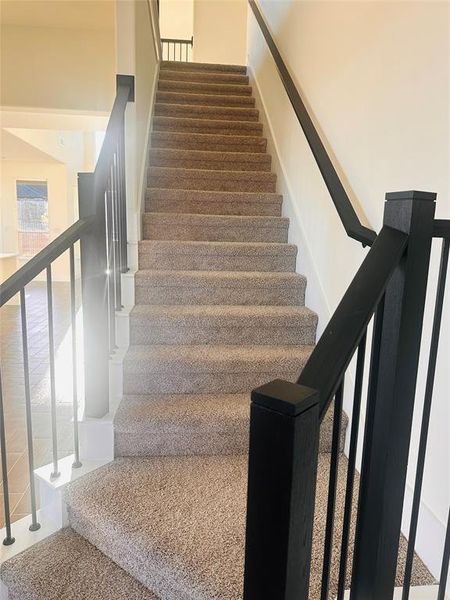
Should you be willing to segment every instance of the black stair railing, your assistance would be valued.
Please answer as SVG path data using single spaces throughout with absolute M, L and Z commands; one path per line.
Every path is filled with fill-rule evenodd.
M 108 124 L 104 141 L 94 173 L 79 173 L 79 217 L 94 218 L 92 229 L 80 238 L 82 287 L 85 365 L 96 365 L 95 369 L 85 368 L 85 387 L 86 417 L 102 417 L 109 411 L 109 357 L 116 348 L 115 313 L 121 310 L 121 274 L 128 270 L 127 255 L 127 228 L 124 131 L 125 133 L 125 112 L 127 104 L 134 101 L 134 80 L 132 76 L 118 75 L 116 97 Z
M 391 598 L 394 591 L 408 459 L 431 249 L 433 238 L 443 238 L 441 264 L 437 292 L 412 513 L 402 599 L 407 600 L 409 593 L 435 371 L 450 243 L 450 221 L 434 221 L 435 194 L 420 192 L 387 194 L 383 227 L 328 325 L 296 383 L 277 380 L 252 391 L 244 600 L 296 600 L 309 598 L 312 544 L 320 423 L 334 399 L 334 415 L 323 553 L 321 563 L 320 599 L 343 598 L 345 589 L 351 587 L 351 600 L 377 600 Z M 339 467 L 339 444 L 345 375 L 352 359 L 356 354 L 356 369 L 342 526 L 335 525 L 336 487 Z M 358 503 L 354 503 L 356 454 L 358 449 L 367 333 L 372 318 L 373 327 Z M 447 531 L 438 599 L 444 599 L 450 549 L 450 535 Z M 339 556 L 333 557 L 333 538 L 340 540 Z M 351 523 L 356 513 L 356 534 L 351 536 Z M 353 547 L 353 562 L 348 561 Z
M 303 100 L 285 63 L 261 12 L 255 0 L 248 0 L 255 17 L 274 60 L 283 85 L 310 147 L 347 235 L 360 242 L 365 246 L 370 246 L 374 242 L 376 235 L 374 231 L 362 224 L 357 214 L 341 180 L 310 116 Z
M 107 128 L 103 145 L 93 174 L 81 174 L 79 178 L 79 219 L 10 277 L 0 285 L 0 309 L 16 295 L 20 294 L 25 406 L 31 510 L 30 532 L 40 529 L 34 482 L 34 460 L 32 402 L 30 385 L 26 293 L 26 287 L 43 271 L 46 275 L 50 380 L 50 406 L 52 449 L 52 478 L 59 478 L 56 382 L 52 269 L 54 262 L 69 252 L 70 303 L 72 347 L 72 379 L 74 455 L 73 468 L 81 467 L 78 430 L 78 397 L 76 303 L 76 245 L 80 243 L 82 302 L 84 324 L 83 331 L 85 347 L 85 407 L 87 416 L 103 416 L 109 409 L 109 373 L 108 360 L 115 343 L 115 311 L 121 308 L 120 275 L 127 270 L 127 236 L 125 184 L 125 112 L 127 104 L 134 100 L 134 77 L 118 75 L 116 97 Z M 15 540 L 12 534 L 7 453 L 8 449 L 3 390 L 0 364 L 0 443 L 5 527 L 6 534 L 2 544 L 11 545 Z

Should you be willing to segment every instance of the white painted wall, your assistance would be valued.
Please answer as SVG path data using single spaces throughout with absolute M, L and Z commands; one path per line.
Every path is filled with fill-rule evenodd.
M 194 0 L 194 62 L 233 64 L 246 64 L 246 32 L 247 10 L 247 0 Z
M 7 24 L 1 27 L 1 52 L 0 105 L 5 106 L 39 107 L 80 110 L 110 111 L 115 94 L 115 60 L 114 29 L 106 30 L 81 30 L 57 27 L 16 26 Z M 89 10 L 89 2 L 85 2 L 86 10 Z M 104 3 L 105 10 L 109 3 Z M 58 4 L 58 12 L 62 8 Z
M 362 2 L 346 1 L 260 0 L 260 4 L 280 50 L 306 102 L 363 221 L 378 231 L 381 227 L 385 192 L 412 189 L 438 192 L 437 217 L 450 219 L 449 88 L 449 4 L 441 2 Z M 346 237 L 311 153 L 279 79 L 276 68 L 252 14 L 248 24 L 248 61 L 259 105 L 266 113 L 270 145 L 277 151 L 279 160 L 275 160 L 280 190 L 285 196 L 285 214 L 291 218 L 291 241 L 299 245 L 298 270 L 308 276 L 307 304 L 319 313 L 321 332 L 367 252 Z M 449 311 L 445 310 L 436 382 L 417 549 L 434 573 L 438 573 L 450 495 L 449 395 L 450 321 Z M 432 282 L 425 320 L 425 330 L 410 465 L 414 465 L 424 386 L 424 369 L 431 326 Z M 438 263 L 436 251 L 432 260 L 431 281 L 436 282 Z M 408 475 L 407 508 L 414 474 L 412 469 Z
M 194 0 L 160 0 L 159 19 L 161 35 L 162 38 L 183 39 L 190 39 L 194 32 Z

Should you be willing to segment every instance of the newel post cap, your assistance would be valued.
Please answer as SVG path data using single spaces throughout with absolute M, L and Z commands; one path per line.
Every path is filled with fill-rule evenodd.
M 412 200 L 420 200 L 435 201 L 437 197 L 437 194 L 432 192 L 419 191 L 415 190 L 408 191 L 404 191 L 394 192 L 387 193 L 385 197 L 387 201 Z

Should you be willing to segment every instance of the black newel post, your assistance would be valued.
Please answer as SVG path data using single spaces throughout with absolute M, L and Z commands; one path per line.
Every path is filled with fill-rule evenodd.
M 301 385 L 276 380 L 252 392 L 246 543 L 244 589 L 244 600 L 300 600 L 308 596 L 319 435 L 319 409 L 317 392 Z
M 436 194 L 411 191 L 387 194 L 383 224 L 409 234 L 407 250 L 387 287 L 382 321 L 378 325 L 380 338 L 378 348 L 374 348 L 372 359 L 361 479 L 359 511 L 356 535 L 351 600 L 388 600 L 392 598 L 395 582 L 395 578 L 413 413 L 419 355 L 432 237 Z
M 79 213 L 81 219 L 91 219 L 92 224 L 88 231 L 82 235 L 80 244 L 81 252 L 81 269 L 83 313 L 84 349 L 85 373 L 85 395 L 86 417 L 103 417 L 109 410 L 109 351 L 107 295 L 108 288 L 106 244 L 106 225 L 104 193 L 95 186 L 95 175 L 90 173 L 80 173 L 78 179 L 79 201 Z

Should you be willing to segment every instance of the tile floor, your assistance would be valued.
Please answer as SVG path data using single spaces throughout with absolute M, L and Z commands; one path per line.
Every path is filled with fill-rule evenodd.
M 25 400 L 21 324 L 20 306 L 6 305 L 0 309 L 0 363 L 4 404 L 10 498 L 12 522 L 30 514 L 28 455 L 26 437 Z M 49 352 L 46 283 L 34 282 L 26 288 L 32 418 L 35 462 L 36 467 L 49 463 L 52 458 L 50 398 Z M 70 298 L 69 284 L 54 282 L 53 287 L 53 299 L 58 437 L 58 458 L 73 453 L 72 395 L 72 368 Z M 4 527 L 3 484 L 0 488 L 0 526 Z M 77 347 L 81 348 L 82 343 L 79 339 Z

